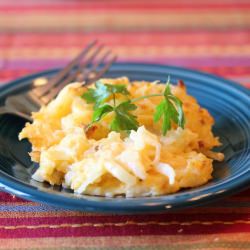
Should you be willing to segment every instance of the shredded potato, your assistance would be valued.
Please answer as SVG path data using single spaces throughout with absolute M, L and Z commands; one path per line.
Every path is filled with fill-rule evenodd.
M 161 97 L 154 97 L 136 102 L 138 108 L 133 112 L 138 118 L 140 126 L 137 131 L 133 131 L 126 137 L 122 134 L 109 130 L 112 114 L 106 115 L 101 121 L 85 131 L 86 126 L 91 122 L 93 111 L 93 104 L 88 104 L 80 96 L 87 90 L 78 83 L 72 83 L 64 88 L 55 99 L 47 106 L 41 108 L 39 112 L 33 113 L 33 123 L 27 123 L 19 136 L 20 139 L 28 138 L 32 145 L 31 159 L 41 164 L 33 176 L 36 181 L 46 181 L 53 185 L 62 185 L 73 189 L 76 193 L 94 195 L 109 196 L 124 195 L 128 197 L 161 195 L 176 192 L 182 188 L 196 187 L 207 183 L 212 177 L 213 168 L 212 164 L 213 160 L 223 160 L 223 154 L 210 151 L 214 147 L 220 145 L 219 139 L 213 135 L 211 129 L 214 122 L 212 117 L 206 109 L 200 107 L 194 97 L 187 95 L 185 85 L 171 86 L 171 92 L 182 101 L 186 120 L 185 129 L 180 128 L 173 124 L 171 129 L 164 137 L 161 133 L 161 123 L 153 123 L 153 116 L 156 106 L 162 101 Z M 126 77 L 115 79 L 102 79 L 103 83 L 116 84 L 125 84 L 133 99 L 144 95 L 162 93 L 165 86 L 156 82 L 130 82 Z M 122 101 L 123 97 L 118 95 L 116 101 Z

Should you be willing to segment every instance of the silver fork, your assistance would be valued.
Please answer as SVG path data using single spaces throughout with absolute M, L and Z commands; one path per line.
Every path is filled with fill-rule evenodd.
M 42 106 L 48 104 L 52 99 L 56 97 L 60 90 L 65 86 L 71 82 L 76 81 L 83 82 L 84 87 L 85 86 L 90 84 L 101 78 L 103 74 L 107 72 L 110 67 L 114 62 L 116 60 L 116 56 L 112 54 L 111 50 L 105 50 L 103 45 L 98 45 L 97 41 L 93 41 L 84 49 L 80 53 L 77 57 L 76 57 L 64 68 L 44 85 L 42 86 L 37 86 L 33 85 L 31 90 L 20 94 L 7 97 L 5 101 L 5 105 L 0 108 L 0 115 L 5 114 L 10 114 L 15 115 L 28 120 L 32 122 L 31 112 L 36 111 Z

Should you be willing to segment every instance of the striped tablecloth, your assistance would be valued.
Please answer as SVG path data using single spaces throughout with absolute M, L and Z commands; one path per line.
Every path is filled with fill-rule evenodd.
M 120 60 L 147 61 L 189 67 L 226 77 L 250 87 L 250 1 L 244 0 L 208 0 L 204 1 L 196 0 L 189 1 L 181 0 L 171 1 L 157 0 L 153 1 L 143 0 L 130 0 L 124 1 L 108 0 L 64 1 L 0 0 L 0 84 L 4 84 L 13 79 L 37 71 L 63 65 L 78 52 L 86 43 L 95 38 L 110 46 L 119 56 Z M 158 215 L 134 215 L 126 216 L 116 215 L 90 214 L 60 210 L 46 205 L 26 201 L 5 193 L 0 193 L 0 249 L 141 249 L 250 249 L 250 189 L 239 194 L 201 208 L 195 208 L 177 212 Z

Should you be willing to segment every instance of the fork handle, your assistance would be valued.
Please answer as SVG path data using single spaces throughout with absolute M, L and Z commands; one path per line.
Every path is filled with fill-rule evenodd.
M 1 106 L 0 109 L 0 116 L 6 114 L 14 115 L 21 118 L 25 119 L 29 121 L 32 121 L 32 118 L 28 115 L 24 113 L 14 110 L 6 106 Z

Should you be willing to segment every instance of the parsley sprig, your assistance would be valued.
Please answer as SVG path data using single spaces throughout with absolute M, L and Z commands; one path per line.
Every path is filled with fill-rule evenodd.
M 95 107 L 97 107 L 104 103 L 110 96 L 114 96 L 116 94 L 129 95 L 129 93 L 125 85 L 118 84 L 116 85 L 104 84 L 100 81 L 97 81 L 95 84 L 95 89 L 93 88 L 89 88 L 87 92 L 85 92 L 82 96 L 86 101 L 87 103 L 91 103 L 95 104 Z
M 139 124 L 135 115 L 130 111 L 134 111 L 137 107 L 134 103 L 140 100 L 153 97 L 158 96 L 164 97 L 160 104 L 156 106 L 156 108 L 153 119 L 155 123 L 162 119 L 162 132 L 164 136 L 171 127 L 171 122 L 172 122 L 183 128 L 185 123 L 184 113 L 182 107 L 182 102 L 175 96 L 171 92 L 169 81 L 169 78 L 165 89 L 163 94 L 153 94 L 139 97 L 133 99 L 129 99 L 129 93 L 125 85 L 120 84 L 120 85 L 103 84 L 103 83 L 99 81 L 95 83 L 95 88 L 89 88 L 82 96 L 86 102 L 94 104 L 94 111 L 91 124 L 88 125 L 88 127 L 101 120 L 103 117 L 112 112 L 114 116 L 110 126 L 110 129 L 117 132 L 124 131 L 137 130 Z M 118 105 L 116 99 L 116 94 L 120 94 L 126 97 L 126 100 L 121 102 Z M 110 98 L 112 103 L 110 105 Z
M 116 94 L 121 94 L 125 96 L 130 95 L 125 85 L 116 85 L 104 84 L 99 81 L 95 85 L 95 89 L 89 88 L 87 92 L 85 92 L 82 96 L 86 101 L 88 103 L 94 103 L 94 111 L 91 124 L 90 123 L 88 127 L 97 122 L 101 120 L 103 117 L 112 112 L 114 112 L 114 118 L 111 123 L 110 129 L 118 132 L 125 130 L 137 130 L 139 124 L 136 119 L 136 117 L 130 111 L 134 110 L 138 107 L 129 100 L 124 101 L 117 105 L 116 100 Z M 110 97 L 113 99 L 113 105 L 111 105 L 106 102 Z
M 175 96 L 171 93 L 170 85 L 168 80 L 164 93 L 164 98 L 159 105 L 156 106 L 156 110 L 154 114 L 154 122 L 158 122 L 162 117 L 163 121 L 162 130 L 164 136 L 171 127 L 171 121 L 178 125 L 180 127 L 184 128 L 185 119 L 184 118 L 184 113 L 182 107 L 182 102 Z

